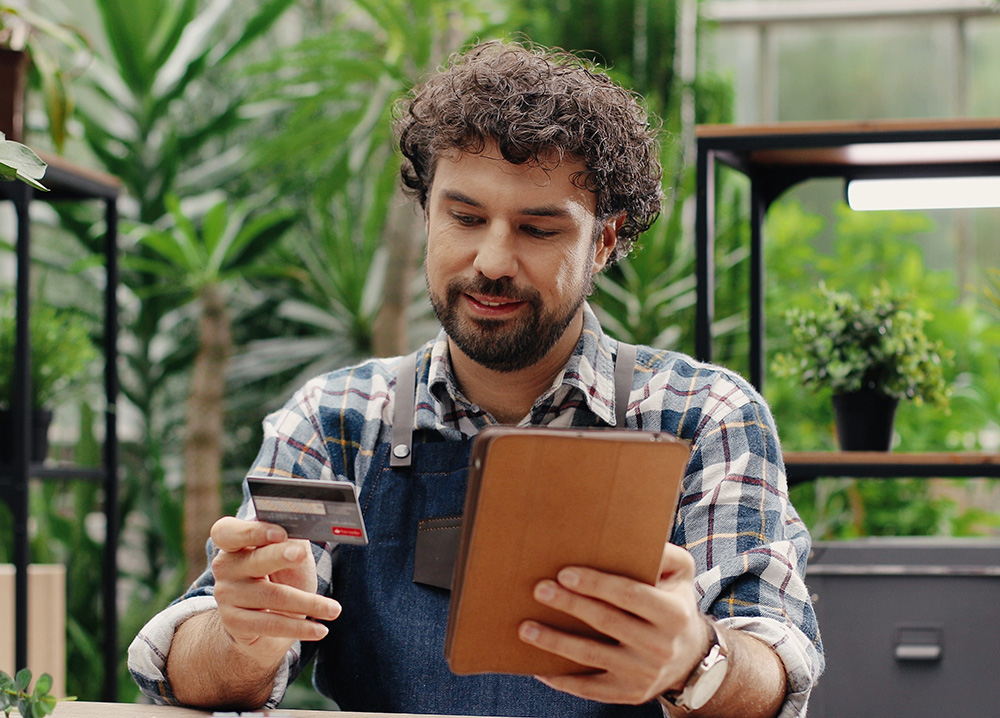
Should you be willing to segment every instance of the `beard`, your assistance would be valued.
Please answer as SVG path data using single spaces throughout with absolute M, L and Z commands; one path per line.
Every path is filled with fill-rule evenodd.
M 492 280 L 480 276 L 475 280 L 455 279 L 448 283 L 443 297 L 428 289 L 430 300 L 436 315 L 448 335 L 465 354 L 477 363 L 494 371 L 506 373 L 522 370 L 538 362 L 554 347 L 576 315 L 592 288 L 592 281 L 582 283 L 579 293 L 565 304 L 546 312 L 539 292 L 533 288 L 517 289 L 508 277 Z M 527 310 L 514 320 L 504 320 L 462 317 L 458 311 L 463 297 L 467 293 L 500 296 L 525 303 Z

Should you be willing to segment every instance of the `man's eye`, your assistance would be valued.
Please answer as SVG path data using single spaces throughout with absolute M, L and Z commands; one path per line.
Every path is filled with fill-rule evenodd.
M 527 225 L 522 228 L 529 235 L 540 238 L 547 238 L 555 236 L 559 232 L 544 229 L 530 225 Z
M 455 213 L 453 213 L 453 218 L 459 223 L 463 225 L 470 226 L 474 225 L 478 222 L 478 218 L 473 216 Z

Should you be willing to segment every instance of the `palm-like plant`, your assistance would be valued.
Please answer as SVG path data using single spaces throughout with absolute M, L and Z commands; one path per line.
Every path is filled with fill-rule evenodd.
M 97 162 L 123 182 L 122 216 L 150 226 L 168 214 L 166 196 L 197 197 L 224 187 L 247 171 L 245 147 L 239 146 L 238 133 L 248 122 L 246 84 L 238 82 L 237 67 L 295 0 L 219 0 L 164 3 L 159 0 L 90 0 L 104 34 L 94 38 L 95 55 L 86 75 L 77 81 L 77 116 L 84 128 L 84 138 Z M 183 428 L 184 417 L 171 410 L 173 388 L 192 366 L 198 338 L 171 331 L 171 320 L 191 295 L 161 292 L 159 276 L 126 263 L 122 272 L 123 294 L 122 395 L 138 411 L 139 455 L 130 455 L 128 443 L 124 446 L 123 464 L 130 475 L 122 484 L 122 512 L 125 517 L 138 508 L 147 517 L 140 546 L 148 570 L 135 573 L 140 585 L 135 609 L 124 617 L 123 634 L 128 633 L 130 620 L 136 631 L 150 613 L 149 599 L 170 581 L 181 550 L 178 497 L 168 477 L 174 432 Z M 93 217 L 73 204 L 59 208 L 62 222 L 92 253 L 100 253 L 101 236 L 92 231 Z M 141 261 L 163 261 L 145 242 L 126 248 Z M 80 662 L 81 682 L 93 663 Z
M 165 4 L 161 0 L 95 0 L 111 55 L 96 57 L 81 88 L 79 115 L 85 126 L 87 144 L 108 171 L 119 178 L 138 204 L 138 220 L 151 224 L 166 213 L 165 197 L 170 194 L 187 197 L 212 189 L 246 169 L 244 152 L 227 152 L 221 140 L 247 122 L 244 110 L 249 89 L 231 75 L 222 83 L 225 73 L 259 39 L 296 0 L 268 0 L 243 4 L 235 0 L 211 0 L 208 4 L 191 0 Z
M 310 358 L 306 343 L 300 342 L 302 366 L 330 356 L 349 359 L 368 354 L 391 355 L 409 350 L 412 314 L 424 223 L 397 191 L 398 157 L 392 152 L 391 119 L 393 103 L 428 71 L 469 40 L 498 31 L 492 20 L 501 3 L 461 0 L 445 4 L 431 0 L 357 0 L 333 16 L 316 19 L 319 31 L 271 62 L 252 68 L 262 101 L 284 105 L 276 131 L 259 144 L 256 157 L 282 195 L 299 206 L 314 244 L 297 248 L 300 253 L 318 255 L 323 276 L 316 275 L 299 299 L 316 308 L 305 313 L 302 304 L 285 303 L 284 310 L 315 323 L 316 312 L 330 313 L 322 334 L 329 339 L 312 345 L 324 349 Z M 267 343 L 254 346 L 267 359 Z M 253 374 L 251 357 L 241 365 Z
M 166 202 L 172 221 L 167 228 L 150 230 L 139 240 L 154 256 L 146 258 L 134 257 L 127 261 L 133 269 L 156 278 L 156 283 L 148 288 L 149 293 L 173 294 L 183 301 L 196 303 L 198 316 L 198 347 L 187 401 L 185 449 L 185 547 L 189 578 L 194 579 L 204 566 L 204 545 L 212 523 L 222 514 L 221 495 L 221 464 L 223 441 L 223 413 L 226 370 L 232 351 L 232 327 L 227 296 L 248 278 L 289 274 L 285 268 L 262 260 L 295 221 L 290 210 L 279 209 L 252 216 L 245 206 L 232 206 L 226 201 L 216 204 L 196 222 L 187 216 L 176 198 L 168 195 Z

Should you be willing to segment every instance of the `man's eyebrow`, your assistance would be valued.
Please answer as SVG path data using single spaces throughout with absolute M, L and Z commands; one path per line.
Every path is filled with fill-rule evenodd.
M 442 191 L 443 198 L 453 201 L 479 208 L 483 207 L 482 203 L 463 193 L 457 190 L 450 189 L 446 189 Z
M 566 209 L 552 205 L 540 206 L 542 207 L 524 209 L 522 213 L 526 215 L 542 217 L 550 217 L 559 218 L 569 216 L 569 212 Z
M 530 216 L 559 218 L 569 216 L 570 213 L 564 208 L 554 205 L 545 205 L 538 207 L 531 207 L 521 210 L 521 214 Z M 442 198 L 478 208 L 483 208 L 484 204 L 458 190 L 452 189 L 445 189 L 442 192 Z

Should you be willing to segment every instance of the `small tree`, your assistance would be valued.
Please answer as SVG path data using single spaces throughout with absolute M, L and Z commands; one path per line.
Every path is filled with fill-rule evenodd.
M 295 222 L 291 212 L 279 208 L 253 217 L 244 205 L 233 206 L 229 201 L 218 202 L 197 223 L 187 217 L 176 197 L 168 196 L 167 204 L 172 222 L 165 230 L 151 229 L 140 241 L 153 253 L 154 258 L 130 258 L 129 265 L 160 280 L 150 287 L 149 293 L 179 294 L 196 304 L 198 313 L 198 347 L 190 382 L 184 454 L 185 480 L 185 551 L 189 581 L 195 579 L 204 566 L 204 545 L 213 522 L 222 514 L 221 493 L 221 464 L 223 445 L 223 414 L 226 370 L 232 350 L 232 323 L 228 306 L 228 296 L 249 277 L 288 276 L 288 269 L 262 261 L 265 255 Z

